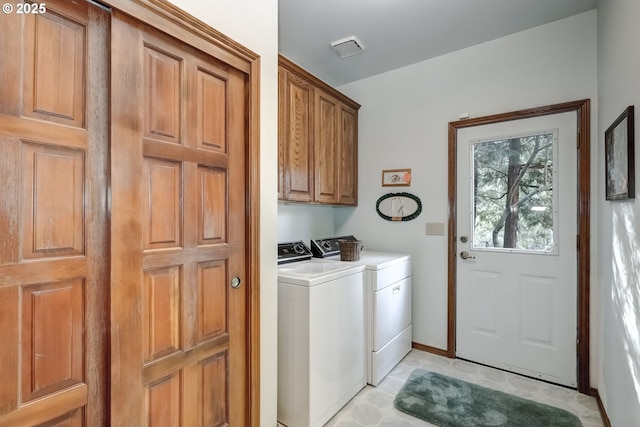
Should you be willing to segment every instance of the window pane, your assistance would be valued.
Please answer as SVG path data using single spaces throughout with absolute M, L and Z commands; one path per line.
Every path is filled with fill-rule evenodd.
M 554 236 L 554 159 L 556 131 L 546 131 L 531 134 L 505 138 L 477 141 L 472 144 L 473 180 L 472 186 L 473 210 L 473 249 L 504 249 L 520 251 L 551 252 L 555 251 Z

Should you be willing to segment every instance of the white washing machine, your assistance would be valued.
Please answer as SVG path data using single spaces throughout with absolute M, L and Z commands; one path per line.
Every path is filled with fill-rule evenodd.
M 412 349 L 412 284 L 411 259 L 410 255 L 367 251 L 361 251 L 359 261 L 341 261 L 348 265 L 365 265 L 365 308 L 367 345 L 366 349 L 367 383 L 377 386 L 386 376 L 406 355 Z M 340 262 L 339 240 L 356 240 L 352 235 L 325 239 L 311 240 L 311 249 L 317 261 L 328 262 Z
M 278 245 L 278 382 L 278 422 L 290 427 L 321 427 L 366 385 L 364 265 L 335 262 L 319 263 L 309 259 L 312 254 L 301 241 Z

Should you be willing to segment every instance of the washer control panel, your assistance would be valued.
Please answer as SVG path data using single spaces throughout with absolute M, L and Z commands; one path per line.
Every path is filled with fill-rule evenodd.
M 295 242 L 278 243 L 278 265 L 286 263 L 291 262 L 306 260 L 310 259 L 312 256 L 312 254 L 308 247 L 301 241 L 293 241 Z

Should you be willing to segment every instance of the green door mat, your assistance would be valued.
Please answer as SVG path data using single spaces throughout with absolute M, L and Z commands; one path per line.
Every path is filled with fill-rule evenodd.
M 397 409 L 408 414 L 441 427 L 482 427 L 487 426 L 498 427 L 580 427 L 582 424 L 576 416 L 564 410 L 446 376 L 416 368 L 412 373 L 394 400 L 394 404 Z

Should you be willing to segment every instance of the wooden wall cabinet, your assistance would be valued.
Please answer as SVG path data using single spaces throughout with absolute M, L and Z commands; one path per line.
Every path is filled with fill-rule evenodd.
M 279 200 L 291 202 L 353 206 L 357 205 L 357 116 L 360 105 L 329 86 L 295 64 L 280 55 L 279 62 L 279 145 L 278 159 L 279 181 Z

